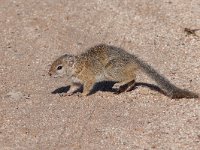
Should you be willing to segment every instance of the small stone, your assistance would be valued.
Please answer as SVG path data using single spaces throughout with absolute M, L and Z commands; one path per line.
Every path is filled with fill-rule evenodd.
M 7 93 L 5 97 L 7 97 L 14 100 L 18 100 L 22 98 L 23 96 L 24 95 L 20 92 L 12 91 L 8 93 Z

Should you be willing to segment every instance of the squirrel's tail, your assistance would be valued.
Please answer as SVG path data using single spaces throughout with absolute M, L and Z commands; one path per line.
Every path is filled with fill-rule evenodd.
M 200 96 L 197 94 L 192 92 L 185 89 L 181 89 L 177 87 L 173 84 L 167 79 L 160 74 L 153 68 L 142 60 L 133 55 L 132 54 L 133 60 L 134 62 L 139 65 L 140 69 L 147 74 L 150 78 L 154 80 L 167 96 L 174 99 L 175 98 L 179 99 L 182 98 L 197 98 Z

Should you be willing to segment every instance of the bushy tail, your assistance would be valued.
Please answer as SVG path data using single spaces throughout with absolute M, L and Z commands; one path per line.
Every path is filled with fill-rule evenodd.
M 142 71 L 146 73 L 150 78 L 154 80 L 167 96 L 174 99 L 175 98 L 179 99 L 180 98 L 197 98 L 200 96 L 197 94 L 192 92 L 185 89 L 181 89 L 177 87 L 173 84 L 167 79 L 160 74 L 153 68 L 149 65 L 140 59 L 133 55 L 132 54 L 133 60 L 136 64 L 138 64 Z

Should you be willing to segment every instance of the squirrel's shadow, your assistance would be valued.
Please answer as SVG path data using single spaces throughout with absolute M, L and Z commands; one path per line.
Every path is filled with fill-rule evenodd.
M 117 90 L 112 88 L 112 86 L 117 82 L 107 81 L 104 81 L 96 83 L 90 93 L 90 95 L 96 93 L 98 91 L 103 91 L 116 92 Z M 69 90 L 70 86 L 65 86 L 58 88 L 51 92 L 52 94 L 56 94 L 65 93 Z M 75 90 L 75 94 L 77 92 L 83 92 L 83 88 L 81 85 L 80 90 L 79 88 L 76 92 Z
M 105 81 L 97 83 L 96 83 L 93 88 L 89 95 L 96 93 L 98 91 L 106 91 L 113 92 L 113 93 L 117 92 L 117 89 L 114 89 L 112 88 L 113 86 L 116 82 L 110 81 Z M 144 87 L 146 87 L 152 90 L 160 93 L 166 95 L 159 87 L 153 84 L 146 83 L 142 82 L 136 82 L 135 86 L 134 87 L 131 91 L 141 86 Z M 70 86 L 65 86 L 58 88 L 51 92 L 53 94 L 58 94 L 65 93 L 69 90 Z M 75 93 L 77 92 L 81 92 L 83 91 L 83 87 L 82 87 L 75 92 Z

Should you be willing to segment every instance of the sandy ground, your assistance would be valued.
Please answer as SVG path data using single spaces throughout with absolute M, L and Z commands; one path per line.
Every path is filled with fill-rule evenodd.
M 66 79 L 52 79 L 47 74 L 50 64 L 59 56 L 66 53 L 77 54 L 94 45 L 102 42 L 122 47 L 131 53 L 135 53 L 162 73 L 170 80 L 177 85 L 200 93 L 200 36 L 200 31 L 195 32 L 197 36 L 184 32 L 184 28 L 196 29 L 200 28 L 200 0 L 127 0 L 123 1 L 119 0 L 95 0 L 91 1 L 83 0 L 0 0 L 0 149 L 5 150 L 49 149 L 76 150 L 74 149 L 89 150 L 131 150 L 168 149 L 196 150 L 200 148 L 200 99 L 187 99 L 173 100 L 145 86 L 140 86 L 131 92 L 114 95 L 109 84 L 101 84 L 96 88 L 95 93 L 87 97 L 80 97 L 76 95 L 68 97 L 60 97 L 59 93 L 66 91 Z M 138 82 L 155 83 L 142 74 L 137 76 Z

